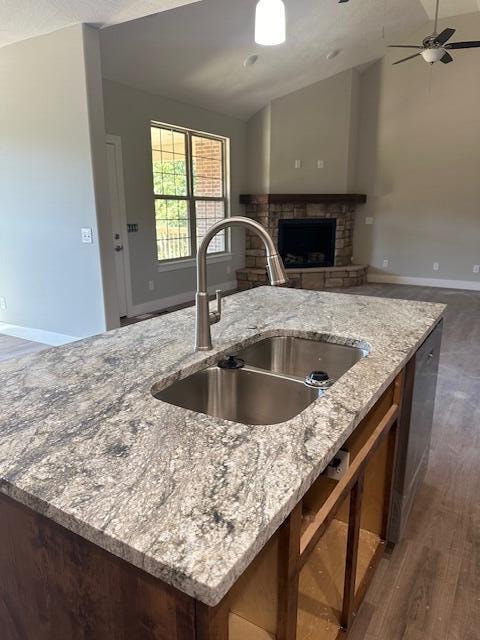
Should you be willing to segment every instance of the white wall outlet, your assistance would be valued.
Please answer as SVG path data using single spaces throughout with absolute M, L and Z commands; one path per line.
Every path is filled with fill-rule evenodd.
M 317 160 L 317 168 L 319 169 L 323 169 L 325 165 L 324 161 L 322 160 Z
M 7 310 L 7 302 L 5 297 L 0 297 L 0 310 L 5 311 Z
M 387 259 L 383 259 L 383 268 L 388 268 L 389 266 L 389 260 Z
M 294 163 L 295 169 L 300 169 L 302 165 L 302 164 L 301 160 L 297 159 L 296 161 L 295 159 L 295 165 Z
M 148 285 L 148 287 L 150 291 L 154 291 L 155 287 L 155 285 L 154 280 L 149 280 Z
M 83 228 L 82 227 L 81 232 L 82 243 L 91 244 L 92 244 L 93 240 L 92 228 Z
M 374 221 L 374 218 L 370 216 L 366 216 L 368 217 L 365 217 L 365 224 L 368 225 L 373 225 Z
M 434 262 L 433 265 L 433 270 L 435 271 L 439 271 L 439 264 L 438 262 Z
M 474 265 L 473 268 L 473 273 L 478 274 L 480 273 L 480 265 Z

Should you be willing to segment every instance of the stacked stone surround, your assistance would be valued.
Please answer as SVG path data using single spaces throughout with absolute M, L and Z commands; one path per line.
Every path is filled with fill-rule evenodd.
M 347 287 L 364 284 L 366 280 L 368 265 L 353 265 L 353 235 L 357 203 L 346 197 L 344 202 L 338 200 L 333 202 L 309 202 L 306 196 L 297 201 L 292 196 L 284 197 L 289 201 L 279 202 L 272 201 L 272 197 L 267 195 L 245 196 L 241 199 L 248 202 L 245 205 L 245 215 L 257 221 L 265 227 L 278 247 L 279 221 L 283 219 L 322 218 L 336 219 L 335 263 L 333 267 L 324 267 L 287 269 L 290 287 L 318 290 L 337 287 Z M 252 232 L 246 231 L 246 263 L 244 268 L 237 271 L 238 288 L 247 289 L 267 283 L 265 251 L 261 240 Z M 313 201 L 321 196 L 312 196 Z M 278 200 L 280 195 L 273 199 Z
M 314 268 L 308 269 L 288 269 L 287 273 L 288 277 L 288 287 L 312 290 L 320 290 L 332 288 L 343 288 L 361 285 L 366 283 L 367 279 L 368 265 L 351 265 L 343 267 Z M 244 268 L 237 271 L 237 282 L 239 290 L 244 290 L 268 284 L 268 278 L 266 274 L 265 268 Z

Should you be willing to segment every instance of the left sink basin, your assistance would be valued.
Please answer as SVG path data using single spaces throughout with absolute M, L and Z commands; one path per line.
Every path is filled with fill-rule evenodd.
M 275 424 L 289 420 L 300 413 L 319 397 L 319 391 L 308 387 L 301 382 L 256 370 L 242 369 L 230 370 L 217 367 L 209 367 L 171 385 L 161 390 L 154 386 L 151 391 L 154 397 L 167 403 L 204 414 L 250 425 L 264 425 Z

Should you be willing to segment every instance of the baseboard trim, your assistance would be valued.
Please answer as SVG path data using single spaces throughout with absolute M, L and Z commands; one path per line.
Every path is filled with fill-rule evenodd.
M 164 310 L 171 307 L 193 301 L 195 298 L 195 291 L 190 291 L 179 294 L 158 299 L 135 305 L 133 305 L 129 317 L 133 317 L 145 314 Z M 231 280 L 233 281 L 224 282 L 208 288 L 213 293 L 216 289 L 220 289 L 223 291 L 231 291 L 237 288 L 237 280 Z
M 420 286 L 427 286 L 431 287 L 452 289 L 465 290 L 480 291 L 480 282 L 459 280 L 443 279 L 416 277 L 408 277 L 393 275 L 389 275 L 369 273 L 367 279 L 369 283 L 377 283 L 398 284 Z
M 7 335 L 35 342 L 46 344 L 52 346 L 59 346 L 79 340 L 80 338 L 54 332 L 0 322 L 0 334 Z

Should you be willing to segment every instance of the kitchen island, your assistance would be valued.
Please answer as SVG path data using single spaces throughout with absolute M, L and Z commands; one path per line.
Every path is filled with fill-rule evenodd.
M 68 638 L 130 638 L 236 640 L 260 638 L 304 638 L 329 638 L 350 624 L 377 557 L 388 536 L 391 474 L 406 387 L 406 371 L 413 357 L 441 320 L 443 305 L 264 287 L 227 298 L 222 321 L 212 329 L 213 351 L 193 353 L 194 309 L 184 310 L 86 340 L 6 363 L 0 369 L 0 467 L 1 511 L 0 546 L 1 626 L 6 640 L 58 640 Z M 360 347 L 368 351 L 327 393 L 287 422 L 264 426 L 235 423 L 164 403 L 153 397 L 150 389 L 167 386 L 267 336 L 295 336 Z M 337 628 L 330 615 L 336 603 L 325 602 L 325 629 L 315 631 L 299 611 L 299 591 L 317 601 L 302 572 L 310 557 L 325 571 L 324 545 L 328 558 L 340 548 L 339 577 L 342 585 Z M 351 465 L 343 483 L 332 485 L 322 472 L 342 447 L 350 451 Z M 320 590 L 324 596 L 340 591 L 334 575 L 331 584 Z M 363 493 L 372 507 L 360 525 Z

